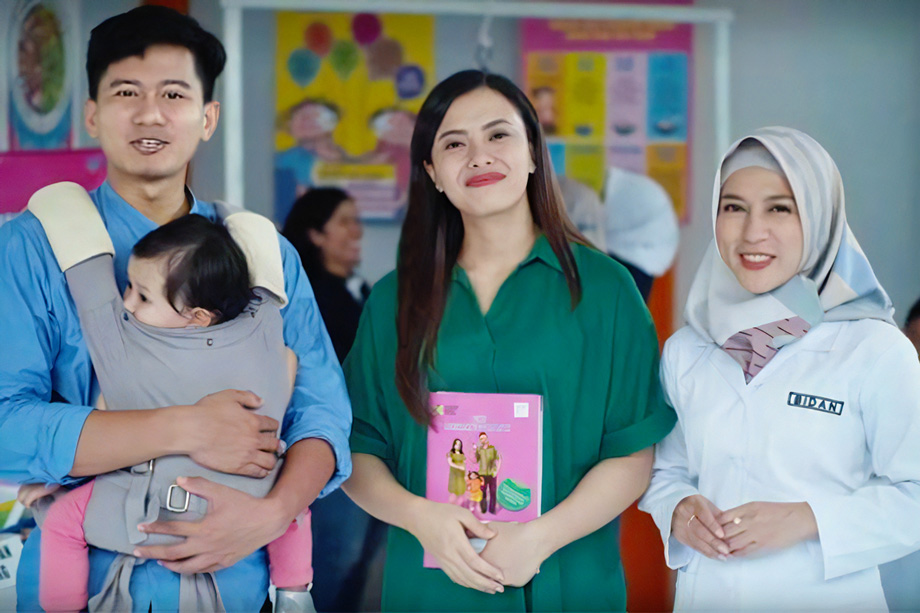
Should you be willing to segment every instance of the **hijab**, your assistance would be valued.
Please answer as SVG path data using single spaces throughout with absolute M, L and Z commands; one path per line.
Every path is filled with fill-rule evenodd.
M 715 177 L 712 210 L 714 236 L 722 183 L 733 171 L 749 166 L 760 166 L 785 175 L 796 201 L 803 232 L 803 251 L 798 274 L 776 289 L 760 294 L 753 294 L 742 287 L 721 257 L 714 238 L 708 248 L 691 287 L 685 311 L 686 320 L 699 334 L 721 346 L 737 332 L 782 319 L 800 317 L 813 327 L 823 321 L 841 321 L 867 318 L 878 319 L 894 325 L 892 303 L 876 278 L 867 259 L 846 222 L 843 186 L 837 167 L 828 153 L 811 137 L 794 129 L 782 127 L 767 127 L 737 141 L 729 148 Z M 798 339 L 792 335 L 776 338 L 776 348 Z

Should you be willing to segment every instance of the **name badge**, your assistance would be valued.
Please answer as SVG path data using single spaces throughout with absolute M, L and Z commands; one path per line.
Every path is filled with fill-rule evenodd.
M 787 402 L 788 406 L 800 407 L 837 415 L 841 414 L 844 406 L 844 402 L 823 397 L 795 392 L 789 392 Z

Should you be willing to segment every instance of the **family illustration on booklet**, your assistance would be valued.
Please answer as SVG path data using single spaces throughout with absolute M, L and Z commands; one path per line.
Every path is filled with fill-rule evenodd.
M 463 450 L 463 441 L 459 438 L 454 439 L 450 450 L 446 455 L 449 468 L 448 487 L 449 496 L 448 503 L 462 506 L 466 503 L 470 511 L 484 516 L 487 512 L 495 515 L 497 506 L 497 490 L 496 479 L 501 466 L 501 455 L 496 447 L 490 443 L 487 433 L 480 431 L 477 444 L 472 444 L 473 456 L 468 460 Z

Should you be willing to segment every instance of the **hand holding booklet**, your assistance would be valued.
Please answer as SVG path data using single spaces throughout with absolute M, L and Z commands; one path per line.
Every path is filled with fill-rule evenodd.
M 542 477 L 542 399 L 540 395 L 483 393 L 436 392 L 430 394 L 429 403 L 432 410 L 432 425 L 427 434 L 427 469 L 426 498 L 433 501 L 461 506 L 468 509 L 481 521 L 527 522 L 540 516 Z M 423 563 L 426 568 L 440 568 L 435 558 L 426 552 Z M 480 542 L 477 551 L 481 551 L 486 542 Z

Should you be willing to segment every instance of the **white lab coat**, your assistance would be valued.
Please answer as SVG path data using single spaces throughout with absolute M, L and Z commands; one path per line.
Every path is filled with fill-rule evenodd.
M 740 366 L 721 349 L 686 326 L 667 341 L 662 360 L 662 383 L 680 421 L 668 437 L 657 445 L 653 478 L 639 508 L 651 513 L 662 534 L 668 566 L 679 571 L 675 609 L 805 609 L 886 610 L 877 566 L 920 549 L 920 363 L 910 342 L 891 324 L 869 319 L 819 324 L 800 340 L 783 348 L 747 386 Z M 817 521 L 819 539 L 760 556 L 722 561 L 709 559 L 669 537 L 673 509 L 685 496 L 700 493 L 724 511 L 750 501 L 809 502 Z

